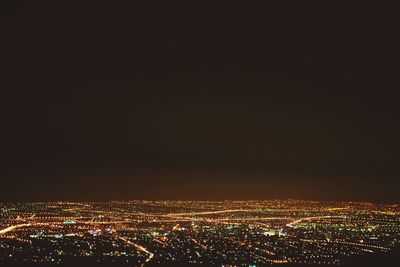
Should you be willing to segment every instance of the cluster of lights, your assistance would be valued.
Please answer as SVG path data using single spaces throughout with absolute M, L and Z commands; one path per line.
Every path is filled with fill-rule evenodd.
M 137 201 L 88 202 L 8 203 L 0 204 L 0 261 L 47 262 L 59 263 L 70 257 L 92 257 L 99 261 L 126 262 L 135 264 L 151 262 L 160 263 L 189 263 L 215 265 L 232 265 L 251 264 L 260 265 L 274 263 L 303 263 L 340 264 L 347 256 L 389 251 L 400 243 L 400 205 L 379 205 L 370 203 L 301 201 L 297 200 L 271 200 L 265 201 Z

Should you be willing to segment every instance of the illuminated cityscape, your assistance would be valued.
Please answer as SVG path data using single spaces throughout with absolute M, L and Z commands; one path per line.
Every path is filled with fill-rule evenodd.
M 0 204 L 0 263 L 46 263 L 63 264 L 81 260 L 130 266 L 158 264 L 199 264 L 209 266 L 261 266 L 273 264 L 309 264 L 340 265 L 349 257 L 388 252 L 400 244 L 400 205 L 376 204 L 365 202 L 325 202 L 294 200 L 271 200 L 267 201 L 136 201 L 4 203 Z
M 179 266 L 255 267 L 277 265 L 287 267 L 400 267 L 400 83 L 399 74 L 400 50 L 398 2 L 341 1 L 209 1 L 156 1 L 18 1 L 0 1 L 1 54 L 0 155 L 0 267 L 88 267 Z

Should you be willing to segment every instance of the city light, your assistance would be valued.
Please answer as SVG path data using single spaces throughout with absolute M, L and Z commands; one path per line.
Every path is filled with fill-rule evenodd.
M 99 262 L 136 265 L 151 263 L 168 263 L 218 265 L 264 265 L 285 263 L 308 264 L 330 264 L 339 265 L 350 256 L 370 254 L 389 251 L 400 244 L 400 206 L 377 204 L 362 202 L 326 202 L 291 200 L 271 200 L 267 201 L 134 201 L 5 203 L 1 204 L 0 229 L 0 262 L 65 263 L 71 259 L 90 258 Z

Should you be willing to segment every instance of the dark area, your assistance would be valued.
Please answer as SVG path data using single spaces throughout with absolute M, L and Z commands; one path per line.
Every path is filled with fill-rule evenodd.
M 399 50 L 397 5 L 378 5 L 339 3 L 289 3 L 281 5 L 182 3 L 176 6 L 166 3 L 147 5 L 101 2 L 61 2 L 6 1 L 0 7 L 1 52 L 0 155 L 0 201 L 144 199 L 255 199 L 288 198 L 399 202 L 399 135 L 398 74 Z
M 368 256 L 358 256 L 346 261 L 345 265 L 339 265 L 345 267 L 361 267 L 390 266 L 396 266 L 400 259 L 400 249 L 395 249 L 390 252 L 383 254 L 376 254 Z M 82 266 L 89 267 L 110 267 L 125 266 L 120 263 L 116 264 L 108 263 L 98 263 L 93 260 L 89 259 L 76 259 L 69 264 L 14 264 L 4 263 L 0 264 L 0 266 L 15 267 L 35 266 L 36 267 L 50 267 L 54 266 L 67 267 L 71 266 L 78 267 Z M 303 265 L 299 264 L 277 264 L 272 266 L 301 267 L 314 267 L 333 266 L 331 265 L 313 265 L 307 264 Z M 145 266 L 166 266 L 170 267 L 175 266 L 188 266 L 188 263 L 182 264 L 177 263 L 175 264 L 155 265 L 150 264 Z M 202 265 L 192 265 L 195 266 L 204 266 Z M 133 265 L 126 265 L 129 266 L 135 266 Z
M 364 256 L 356 256 L 346 260 L 344 266 L 368 266 L 366 267 L 373 266 L 396 266 L 400 260 L 400 248 L 394 248 L 394 249 L 387 253 L 383 254 L 383 253 Z

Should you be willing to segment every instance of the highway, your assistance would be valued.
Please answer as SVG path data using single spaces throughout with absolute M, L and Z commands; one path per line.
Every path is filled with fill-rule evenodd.
M 256 210 L 240 209 L 230 209 L 228 210 L 210 211 L 202 212 L 198 212 L 180 213 L 176 213 L 168 214 L 167 216 L 173 217 L 178 216 L 186 216 L 191 215 L 189 216 L 196 215 L 206 215 L 219 214 L 226 213 L 245 212 L 256 212 Z
M 145 253 L 149 255 L 148 259 L 145 261 L 148 262 L 154 257 L 154 254 L 150 252 L 145 248 L 144 247 L 137 244 L 123 237 L 118 236 L 117 238 L 136 248 L 136 249 Z
M 3 234 L 10 232 L 18 228 L 29 226 L 31 226 L 31 224 L 18 224 L 20 225 L 16 225 L 10 226 L 1 230 L 0 231 L 0 235 Z
M 313 217 L 308 217 L 299 219 L 285 225 L 288 227 L 289 227 L 293 228 L 294 226 L 295 225 L 301 222 L 306 221 L 310 221 L 314 219 L 318 219 L 333 218 L 347 218 L 344 216 L 317 216 Z

